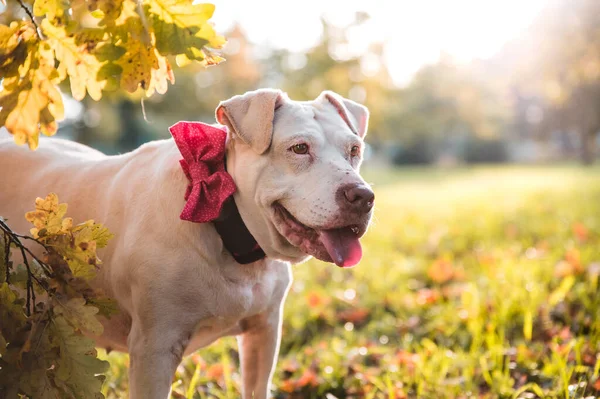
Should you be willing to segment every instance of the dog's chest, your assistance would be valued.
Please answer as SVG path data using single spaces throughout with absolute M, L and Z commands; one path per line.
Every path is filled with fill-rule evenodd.
M 190 340 L 186 353 L 190 353 L 211 343 L 220 337 L 239 334 L 243 331 L 241 326 L 244 319 L 266 312 L 279 311 L 280 305 L 284 298 L 291 280 L 290 267 L 278 261 L 276 265 L 267 265 L 262 273 L 251 273 L 244 275 L 237 274 L 235 278 L 225 278 L 224 283 L 215 291 L 216 297 L 213 316 L 199 321 L 197 327 Z M 241 264 L 236 267 L 245 267 Z

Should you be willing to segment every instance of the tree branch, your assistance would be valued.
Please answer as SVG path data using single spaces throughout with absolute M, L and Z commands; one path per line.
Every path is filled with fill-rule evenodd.
M 33 238 L 25 236 L 21 236 L 11 230 L 9 226 L 0 218 L 0 229 L 3 233 L 6 248 L 5 261 L 7 270 L 6 275 L 7 284 L 9 279 L 8 255 L 11 243 L 15 245 L 20 250 L 28 275 L 27 285 L 26 312 L 28 316 L 31 315 L 31 308 L 35 313 L 35 306 L 36 298 L 33 286 L 33 281 L 34 281 L 45 290 L 48 290 L 47 285 L 42 281 L 37 278 L 31 269 L 31 266 L 28 258 L 26 252 L 38 263 L 44 272 L 50 277 L 52 276 L 51 268 L 44 262 L 38 258 L 26 247 L 20 241 L 19 237 L 25 238 L 29 238 L 35 241 L 45 249 L 48 250 L 44 244 Z
M 10 270 L 9 265 L 10 245 L 11 241 L 8 235 L 8 233 L 4 232 L 3 231 L 3 236 L 5 248 L 3 249 L 5 250 L 4 257 L 5 257 L 4 261 L 6 269 L 5 272 L 6 276 L 5 277 L 5 281 L 10 284 Z
M 26 13 L 29 17 L 36 29 L 36 34 L 39 40 L 43 40 L 40 33 L 40 29 L 31 10 L 24 4 L 22 0 L 17 0 L 21 7 Z

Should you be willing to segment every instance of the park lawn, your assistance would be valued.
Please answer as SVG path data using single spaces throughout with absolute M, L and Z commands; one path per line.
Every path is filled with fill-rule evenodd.
M 293 267 L 295 280 L 286 303 L 281 352 L 274 378 L 276 398 L 552 398 L 600 398 L 600 289 L 600 168 L 584 169 L 574 166 L 552 167 L 486 167 L 452 170 L 414 169 L 390 171 L 365 170 L 367 181 L 373 182 L 377 195 L 374 223 L 364 239 L 364 259 L 355 269 L 342 269 L 315 260 Z M 187 358 L 176 373 L 173 398 L 239 398 L 240 381 L 235 338 L 226 338 Z M 111 352 L 111 369 L 103 391 L 110 398 L 124 397 L 127 387 L 127 356 Z

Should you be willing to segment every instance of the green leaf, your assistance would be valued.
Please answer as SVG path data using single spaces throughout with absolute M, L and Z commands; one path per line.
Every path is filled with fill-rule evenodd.
M 223 38 L 217 35 L 213 28 L 207 21 L 213 16 L 215 6 L 211 4 L 195 4 L 190 0 L 145 0 L 144 8 L 154 32 L 158 51 L 162 54 L 168 54 L 172 55 L 185 54 L 189 59 L 201 60 L 205 59 L 204 47 L 221 48 L 225 42 Z
M 51 326 L 53 334 L 52 335 L 54 342 L 60 349 L 60 357 L 57 362 L 56 375 L 55 383 L 64 389 L 76 398 L 91 398 L 98 397 L 98 393 L 101 389 L 104 378 L 101 374 L 107 371 L 109 366 L 108 362 L 100 360 L 96 357 L 97 353 L 94 345 L 94 341 L 75 331 L 71 325 L 67 322 L 63 316 L 59 315 L 54 318 Z
M 28 278 L 28 273 L 26 267 L 22 264 L 18 264 L 13 270 L 10 276 L 10 285 L 16 288 L 25 289 L 27 284 Z
M 96 272 L 95 268 L 91 263 L 95 261 L 90 254 L 83 251 L 79 249 L 75 249 L 72 251 L 61 251 L 61 254 L 66 257 L 66 260 L 73 275 L 73 276 L 81 278 L 88 281 L 92 279 L 96 276 Z
M 0 333 L 0 357 L 2 357 L 6 352 L 6 348 L 7 342 L 3 335 L 2 334 L 1 330 Z
M 19 331 L 26 325 L 27 318 L 24 312 L 24 301 L 20 299 L 16 292 L 11 289 L 7 282 L 0 284 L 0 320 L 10 320 L 10 323 L 0 323 L 0 330 L 6 340 L 10 341 L 21 332 Z
M 98 308 L 86 304 L 86 300 L 83 298 L 71 298 L 65 303 L 56 301 L 56 305 L 54 311 L 56 315 L 61 315 L 72 325 L 76 328 L 83 331 L 89 332 L 95 335 L 101 335 L 103 331 L 103 325 L 97 320 L 96 315 L 99 311 Z
M 97 58 L 101 61 L 113 61 L 118 59 L 126 53 L 126 49 L 122 46 L 118 46 L 112 43 L 104 43 L 99 45 L 94 53 Z
M 108 318 L 120 312 L 116 300 L 107 297 L 99 296 L 95 296 L 87 300 L 88 305 L 94 306 L 94 307 L 98 308 L 98 315 Z
M 121 66 L 118 65 L 113 62 L 108 62 L 101 67 L 98 73 L 98 78 L 107 81 L 107 83 L 104 89 L 106 91 L 114 91 L 119 89 L 120 76 L 123 70 Z
M 24 312 L 22 304 L 18 302 L 19 297 L 16 292 L 11 289 L 8 283 L 4 282 L 5 283 L 0 284 L 0 320 L 6 320 L 13 319 L 23 323 L 26 319 Z
M 38 368 L 28 373 L 22 373 L 19 383 L 20 388 L 28 395 L 33 398 L 48 399 L 65 399 L 61 392 L 57 391 L 50 380 L 49 376 L 50 372 L 42 368 Z
M 107 245 L 109 240 L 115 236 L 103 225 L 98 223 L 94 223 L 93 225 L 89 227 L 89 237 L 82 237 L 82 239 L 87 239 L 90 241 L 95 241 L 97 248 L 103 248 Z

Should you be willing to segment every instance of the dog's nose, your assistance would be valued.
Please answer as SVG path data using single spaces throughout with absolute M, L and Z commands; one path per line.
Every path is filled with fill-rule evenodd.
M 354 209 L 361 212 L 368 213 L 372 208 L 374 204 L 374 195 L 373 191 L 366 186 L 361 184 L 349 187 L 343 192 L 347 201 L 351 206 Z

